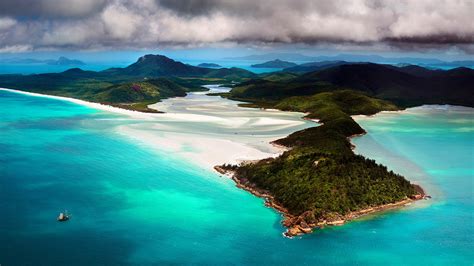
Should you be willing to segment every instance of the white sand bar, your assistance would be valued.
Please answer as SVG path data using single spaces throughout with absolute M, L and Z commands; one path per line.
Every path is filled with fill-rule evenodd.
M 136 112 L 100 104 L 64 97 L 52 96 L 7 89 L 0 89 L 13 92 L 68 101 L 104 111 L 120 114 L 109 123 L 118 133 L 146 145 L 165 152 L 171 152 L 204 168 L 211 169 L 216 165 L 227 163 L 238 163 L 244 160 L 254 160 L 277 156 L 282 153 L 284 149 L 273 146 L 270 142 L 286 136 L 296 131 L 318 125 L 314 122 L 302 119 L 304 113 L 289 112 L 238 107 L 239 102 L 233 101 L 216 96 L 206 96 L 209 92 L 225 92 L 230 88 L 221 88 L 210 84 L 208 92 L 198 92 L 190 93 L 185 97 L 167 99 L 150 107 L 166 113 L 161 114 Z
M 216 96 L 207 96 L 206 93 L 228 91 L 230 88 L 220 88 L 216 86 L 207 86 L 211 91 L 190 93 L 185 97 L 168 99 L 148 107 L 166 112 L 156 117 L 151 121 L 146 121 L 120 126 L 118 131 L 125 135 L 147 143 L 158 149 L 164 150 L 178 154 L 206 168 L 211 168 L 222 163 L 238 163 L 244 160 L 254 160 L 277 156 L 284 150 L 271 145 L 271 141 L 284 137 L 296 131 L 317 125 L 316 123 L 302 119 L 304 113 L 288 112 L 238 107 L 239 102 L 233 101 Z

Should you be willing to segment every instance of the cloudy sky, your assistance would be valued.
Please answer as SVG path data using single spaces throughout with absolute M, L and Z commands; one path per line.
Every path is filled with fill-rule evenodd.
M 264 0 L 86 0 L 0 0 L 0 53 L 9 53 L 48 50 L 106 50 L 155 49 L 162 47 L 186 48 L 216 46 L 225 47 L 244 46 L 269 47 L 287 45 L 310 47 L 335 47 L 342 50 L 349 48 L 354 49 L 404 51 L 440 51 L 453 50 L 470 55 L 474 54 L 474 0 Z

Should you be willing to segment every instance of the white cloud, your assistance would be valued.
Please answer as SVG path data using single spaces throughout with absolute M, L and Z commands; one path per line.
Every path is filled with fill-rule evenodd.
M 119 4 L 114 4 L 107 7 L 102 14 L 101 17 L 106 29 L 106 30 L 111 38 L 123 39 L 127 39 L 132 37 L 137 30 L 139 25 L 142 29 L 146 30 L 146 25 L 143 25 L 143 19 L 140 14 L 130 11 L 126 6 Z
M 13 46 L 8 46 L 0 47 L 0 53 L 18 53 L 27 52 L 32 50 L 32 47 L 28 45 L 11 45 Z
M 428 46 L 453 47 L 459 46 L 468 51 L 474 50 L 474 21 L 471 14 L 474 9 L 474 0 L 325 0 L 318 1 L 298 0 L 279 0 L 269 1 L 247 0 L 234 1 L 228 0 L 104 0 L 100 1 L 86 0 L 39 0 L 41 12 L 36 9 L 24 10 L 22 14 L 39 13 L 30 17 L 15 20 L 14 0 L 2 0 L 1 6 L 9 9 L 12 14 L 0 19 L 0 47 L 27 44 L 36 49 L 70 47 L 68 48 L 86 49 L 99 47 L 110 48 L 134 47 L 139 48 L 152 48 L 158 45 L 177 45 L 182 46 L 224 43 L 270 44 L 275 43 L 333 44 L 337 46 L 354 45 L 402 46 L 407 45 L 412 49 Z
M 17 23 L 16 20 L 13 19 L 8 17 L 0 17 L 0 32 L 8 29 L 15 25 Z

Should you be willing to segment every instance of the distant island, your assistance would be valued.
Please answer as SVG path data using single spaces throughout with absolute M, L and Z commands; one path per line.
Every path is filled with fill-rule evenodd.
M 321 69 L 301 74 L 284 72 L 264 74 L 258 79 L 254 79 L 238 84 L 228 93 L 219 94 L 222 96 L 247 103 L 241 105 L 247 107 L 272 108 L 283 110 L 305 112 L 308 119 L 315 119 L 322 125 L 296 132 L 273 143 L 290 149 L 277 158 L 270 158 L 254 162 L 245 162 L 238 165 L 225 164 L 214 168 L 221 173 L 230 175 L 239 187 L 265 199 L 265 204 L 281 212 L 284 217 L 283 223 L 287 228 L 286 236 L 292 236 L 309 233 L 316 228 L 332 225 L 339 225 L 358 217 L 379 211 L 403 206 L 411 201 L 427 198 L 422 188 L 409 182 L 405 178 L 372 161 L 354 153 L 349 138 L 366 133 L 352 118 L 351 115 L 371 115 L 381 111 L 395 111 L 407 107 L 425 104 L 454 104 L 474 107 L 474 97 L 472 93 L 474 81 L 474 70 L 467 68 L 460 68 L 449 70 L 432 70 L 412 65 L 400 67 L 369 63 L 343 63 L 328 66 L 323 64 Z
M 297 66 L 297 64 L 295 63 L 279 60 L 281 59 L 277 59 L 275 60 L 269 61 L 259 64 L 255 64 L 251 65 L 251 67 L 256 68 L 287 68 Z
M 70 59 L 62 56 L 57 59 L 59 60 L 51 60 L 47 61 L 47 64 L 52 65 L 59 65 L 66 66 L 73 65 L 77 66 L 86 65 L 83 61 L 72 59 Z
M 348 64 L 354 64 L 354 63 L 343 61 L 339 61 L 335 60 L 337 61 L 322 61 L 306 63 L 290 67 L 284 69 L 285 72 L 300 73 L 305 73 L 312 72 L 329 68 L 341 65 Z
M 179 97 L 185 96 L 187 92 L 205 90 L 201 85 L 215 83 L 226 84 L 256 77 L 256 74 L 246 70 L 237 68 L 224 68 L 216 69 L 197 67 L 178 62 L 161 55 L 153 55 L 149 54 L 141 57 L 134 63 L 124 68 L 112 68 L 98 72 L 94 71 L 86 71 L 79 68 L 73 68 L 60 73 L 52 73 L 28 75 L 0 75 L 0 86 L 7 88 L 52 95 L 76 98 L 92 102 L 102 103 L 126 109 L 144 112 L 158 112 L 147 107 L 149 105 L 169 97 Z M 63 58 L 58 63 L 66 63 L 71 61 Z
M 199 66 L 197 67 L 210 68 L 222 68 L 222 66 L 218 64 L 212 63 L 202 63 L 196 66 Z
M 52 95 L 71 97 L 143 112 L 157 112 L 147 106 L 164 98 L 185 96 L 187 92 L 205 90 L 201 85 L 210 84 L 234 84 L 230 92 L 216 95 L 243 102 L 240 106 L 277 109 L 307 113 L 306 118 L 317 120 L 320 125 L 293 133 L 272 143 L 289 149 L 279 157 L 233 165 L 226 164 L 214 167 L 221 173 L 231 175 L 237 186 L 265 199 L 267 205 L 283 213 L 287 237 L 312 232 L 315 228 L 330 225 L 338 225 L 366 214 L 402 206 L 412 201 L 426 198 L 423 189 L 374 161 L 353 153 L 350 138 L 366 132 L 352 119 L 351 115 L 371 115 L 384 110 L 392 111 L 423 104 L 450 104 L 474 106 L 473 86 L 474 82 L 474 70 L 467 68 L 458 68 L 450 70 L 433 70 L 413 65 L 394 66 L 370 63 L 358 63 L 336 62 L 307 65 L 318 69 L 292 72 L 283 71 L 257 75 L 247 70 L 236 68 L 215 69 L 190 66 L 161 55 L 145 55 L 129 66 L 122 68 L 113 68 L 97 72 L 73 68 L 60 73 L 29 75 L 0 75 L 0 87 Z
M 314 57 L 304 55 L 296 53 L 268 53 L 264 54 L 260 54 L 250 55 L 238 57 L 228 57 L 223 59 L 234 60 L 243 60 L 262 61 L 268 61 L 273 60 L 276 58 L 287 61 L 314 61 Z
M 4 63 L 13 64 L 46 64 L 51 65 L 72 66 L 78 66 L 87 65 L 83 61 L 72 59 L 67 58 L 67 57 L 62 56 L 57 59 L 58 60 L 52 59 L 46 59 L 42 60 L 42 59 L 20 58 L 16 58 L 4 59 L 3 61 Z
M 474 67 L 474 60 L 450 61 L 444 61 L 439 59 L 433 58 L 407 57 L 388 57 L 370 54 L 348 54 L 326 55 L 312 56 L 295 53 L 267 53 L 265 54 L 257 54 L 238 57 L 228 57 L 223 59 L 234 60 L 265 61 L 269 61 L 278 58 L 287 61 L 303 61 L 312 62 L 335 61 L 358 62 L 388 64 L 408 64 L 439 68 L 448 67 Z

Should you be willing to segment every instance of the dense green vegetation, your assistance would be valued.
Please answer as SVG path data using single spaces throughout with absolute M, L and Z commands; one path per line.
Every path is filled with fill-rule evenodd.
M 238 177 L 247 179 L 259 188 L 270 192 L 278 202 L 285 207 L 294 215 L 300 215 L 308 211 L 312 212 L 309 219 L 305 221 L 308 223 L 316 223 L 331 216 L 335 216 L 362 209 L 372 206 L 396 202 L 416 193 L 410 183 L 401 176 L 389 171 L 383 166 L 377 164 L 373 161 L 356 155 L 318 152 L 307 149 L 295 149 L 275 159 L 267 159 L 251 165 L 246 165 L 236 168 Z
M 287 81 L 295 78 L 299 75 L 287 72 L 271 72 L 269 73 L 260 74 L 260 77 L 264 80 L 277 82 L 278 81 Z
M 32 75 L 0 75 L 0 86 L 8 88 L 81 99 L 88 101 L 109 104 L 122 108 L 148 112 L 156 112 L 155 110 L 149 109 L 147 105 L 169 97 L 185 96 L 186 92 L 206 90 L 201 85 L 227 83 L 244 80 L 256 76 L 251 72 L 236 68 L 211 69 L 192 66 L 181 63 L 160 55 L 147 55 L 140 58 L 133 64 L 125 68 L 113 68 L 98 72 L 82 70 L 78 68 L 70 69 L 61 73 L 52 73 Z
M 161 78 L 159 79 L 136 82 L 122 83 L 110 86 L 94 96 L 97 101 L 108 103 L 132 103 L 148 101 L 158 101 L 163 98 L 181 96 L 185 96 L 187 89 L 165 78 Z
M 274 143 L 293 148 L 277 158 L 263 160 L 256 163 L 237 166 L 227 165 L 223 167 L 233 170 L 242 183 L 268 192 L 293 215 L 303 215 L 303 219 L 309 223 L 341 216 L 349 212 L 383 204 L 395 202 L 420 192 L 406 180 L 371 160 L 353 154 L 348 137 L 365 132 L 350 116 L 358 114 L 371 115 L 383 110 L 398 110 L 396 104 L 403 107 L 423 103 L 440 103 L 474 105 L 473 94 L 474 70 L 462 68 L 447 71 L 431 70 L 415 66 L 397 67 L 374 64 L 349 64 L 345 62 L 323 62 L 300 66 L 291 71 L 257 75 L 246 70 L 235 68 L 212 69 L 192 66 L 158 55 L 145 55 L 126 68 L 114 68 L 98 72 L 73 69 L 60 73 L 29 75 L 0 75 L 0 87 L 77 98 L 89 101 L 105 103 L 123 108 L 147 112 L 157 112 L 147 106 L 164 98 L 183 96 L 190 91 L 203 90 L 202 84 L 228 84 L 233 87 L 231 92 L 217 95 L 247 102 L 242 105 L 294 111 L 307 112 L 307 118 L 317 118 L 322 125 L 297 132 Z
M 276 101 L 293 96 L 309 96 L 320 92 L 337 90 L 344 88 L 363 92 L 372 97 L 388 100 L 400 106 L 406 107 L 424 104 L 452 104 L 470 106 L 474 106 L 474 70 L 466 68 L 459 68 L 446 71 L 440 70 L 432 70 L 416 66 L 395 67 L 393 66 L 368 63 L 348 64 L 344 62 L 339 62 L 340 64 L 335 66 L 316 71 L 298 75 L 290 72 L 273 73 L 266 78 L 253 79 L 243 82 L 234 88 L 231 98 L 256 101 Z M 295 75 L 291 79 L 290 75 Z
M 319 118 L 322 125 L 296 132 L 286 138 L 275 141 L 275 143 L 293 148 L 279 157 L 262 160 L 256 163 L 237 166 L 226 165 L 224 168 L 235 171 L 236 177 L 248 185 L 266 191 L 274 196 L 275 200 L 293 215 L 303 215 L 307 223 L 315 223 L 343 215 L 349 212 L 358 210 L 373 206 L 396 202 L 418 193 L 415 188 L 403 177 L 387 170 L 387 168 L 352 152 L 349 136 L 364 133 L 363 129 L 352 119 L 351 115 L 360 114 L 371 115 L 383 110 L 398 110 L 395 105 L 386 101 L 372 98 L 361 92 L 346 90 L 329 91 L 309 96 L 298 96 L 264 102 L 266 107 L 270 106 L 284 110 L 308 112 L 307 118 Z M 230 93 L 231 97 L 235 90 Z
M 466 68 L 458 68 L 446 71 L 440 70 L 431 70 L 416 66 L 396 67 L 388 65 L 383 65 L 367 63 L 363 64 L 342 65 L 303 75 L 299 78 L 305 80 L 324 81 L 335 85 L 366 92 L 370 95 L 379 98 L 388 100 L 402 106 L 413 106 L 423 104 L 450 104 L 470 106 L 474 106 L 474 70 Z
M 277 60 L 268 61 L 263 63 L 250 65 L 252 66 L 250 67 L 259 68 L 288 68 L 292 67 L 297 66 L 297 64 L 292 62 L 275 59 Z
M 284 69 L 285 72 L 294 73 L 307 73 L 321 70 L 329 68 L 340 65 L 349 64 L 356 64 L 344 61 L 340 61 L 336 60 L 337 61 L 328 61 L 312 62 L 299 65 L 287 68 Z
M 212 63 L 202 63 L 196 66 L 199 66 L 197 67 L 210 68 L 222 68 L 222 66 L 218 64 Z
M 285 138 L 275 141 L 275 143 L 293 148 L 277 158 L 263 160 L 256 163 L 236 166 L 224 165 L 224 169 L 233 170 L 237 179 L 246 186 L 263 191 L 272 195 L 277 203 L 285 208 L 293 215 L 298 216 L 308 224 L 316 224 L 324 220 L 339 219 L 349 212 L 396 202 L 420 193 L 419 188 L 411 184 L 405 179 L 370 160 L 354 154 L 348 137 L 365 132 L 350 116 L 359 114 L 370 115 L 383 110 L 398 110 L 397 105 L 404 107 L 422 104 L 458 104 L 474 106 L 474 71 L 466 68 L 455 69 L 447 71 L 431 70 L 416 66 L 398 67 L 366 63 L 351 64 L 340 61 L 314 63 L 289 69 L 283 72 L 267 74 L 238 84 L 229 92 L 220 96 L 247 102 L 242 106 L 253 107 L 276 108 L 283 110 L 307 112 L 307 118 L 317 118 L 322 125 L 296 132 Z

